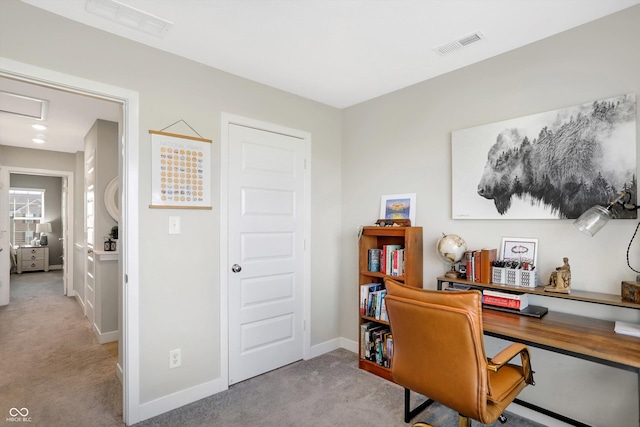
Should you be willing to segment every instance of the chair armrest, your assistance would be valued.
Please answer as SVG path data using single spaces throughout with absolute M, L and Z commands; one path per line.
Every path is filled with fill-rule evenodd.
M 533 378 L 533 372 L 531 368 L 530 357 L 528 348 L 526 345 L 519 343 L 513 343 L 501 351 L 487 362 L 487 369 L 496 372 L 516 356 L 520 354 L 525 382 L 532 385 L 535 384 Z

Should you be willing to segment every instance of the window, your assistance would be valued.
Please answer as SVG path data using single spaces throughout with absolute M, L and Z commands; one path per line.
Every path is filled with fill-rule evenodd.
M 14 246 L 29 244 L 36 234 L 36 225 L 42 221 L 44 216 L 44 201 L 45 189 L 26 189 L 12 188 L 9 190 L 10 212 L 11 242 Z

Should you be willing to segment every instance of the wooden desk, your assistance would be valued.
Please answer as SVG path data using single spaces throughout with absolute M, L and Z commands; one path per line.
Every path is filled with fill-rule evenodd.
M 614 333 L 615 322 L 556 312 L 549 312 L 540 319 L 487 309 L 483 313 L 483 325 L 485 334 L 491 336 L 511 341 L 520 342 L 535 347 L 634 372 L 638 377 L 638 386 L 640 391 L 640 338 Z M 589 300 L 581 299 L 574 294 L 570 298 L 586 302 L 640 309 L 640 305 L 629 305 L 623 302 L 618 304 L 618 298 L 609 295 L 601 299 L 594 297 L 600 294 L 589 293 Z M 585 424 L 521 400 L 516 398 L 516 403 L 576 426 L 587 426 Z M 438 289 L 441 290 L 443 283 L 457 283 L 469 285 L 476 288 L 496 288 L 496 285 L 488 285 L 460 280 L 453 280 L 443 277 L 438 277 Z M 525 293 L 538 293 L 537 290 L 510 288 L 511 291 L 519 291 Z M 543 296 L 559 297 L 563 294 L 547 295 Z
M 640 369 L 640 338 L 614 333 L 614 322 L 556 312 L 549 312 L 540 319 L 492 310 L 486 308 L 483 312 L 483 323 L 485 334 L 514 341 L 525 343 L 537 347 L 636 372 Z

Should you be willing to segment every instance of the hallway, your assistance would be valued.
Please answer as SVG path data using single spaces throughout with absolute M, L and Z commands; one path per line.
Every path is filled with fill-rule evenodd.
M 61 270 L 39 273 L 11 274 L 11 303 L 0 308 L 0 419 L 9 421 L 12 416 L 22 417 L 28 410 L 29 426 L 122 426 L 122 386 L 116 375 L 117 351 L 117 342 L 99 345 L 95 336 L 77 301 L 63 295 L 63 283 Z

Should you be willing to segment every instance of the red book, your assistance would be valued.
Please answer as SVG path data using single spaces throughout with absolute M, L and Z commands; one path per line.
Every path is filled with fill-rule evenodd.
M 520 310 L 521 305 L 521 301 L 516 299 L 505 298 L 488 295 L 483 295 L 483 302 L 484 304 L 497 306 L 515 309 Z
M 473 281 L 473 264 L 472 251 L 466 251 L 465 254 L 466 276 L 468 281 Z

